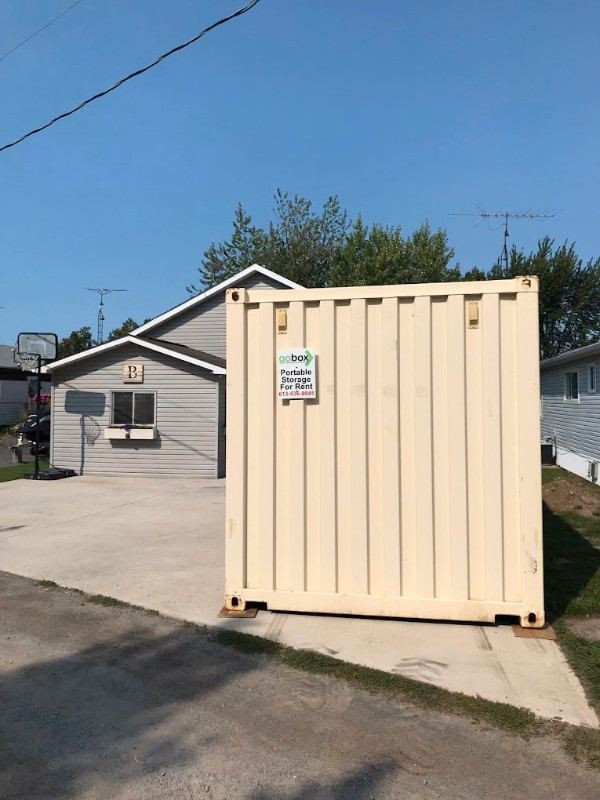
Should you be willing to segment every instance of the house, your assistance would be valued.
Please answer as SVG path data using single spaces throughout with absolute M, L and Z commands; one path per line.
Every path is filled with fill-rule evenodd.
M 49 364 L 43 369 L 52 375 L 52 412 L 51 463 L 58 467 L 73 469 L 78 474 L 218 478 L 225 473 L 225 365 L 226 335 L 225 292 L 230 287 L 265 289 L 301 288 L 295 283 L 259 265 L 253 265 L 247 269 L 151 320 L 124 337 Z
M 16 352 L 16 346 L 0 345 L 0 425 L 9 425 L 18 421 L 22 418 L 29 407 L 29 394 L 33 396 L 37 388 L 37 378 L 34 372 L 22 371 L 20 359 Z M 49 393 L 50 385 L 46 377 L 42 383 L 42 393 Z
M 567 352 L 541 362 L 541 422 L 542 442 L 552 442 L 558 465 L 578 475 L 594 482 L 599 481 L 600 443 L 600 388 L 598 384 L 600 377 L 600 342 Z

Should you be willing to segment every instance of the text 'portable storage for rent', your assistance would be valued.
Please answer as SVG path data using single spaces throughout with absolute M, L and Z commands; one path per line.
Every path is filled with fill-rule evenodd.
M 517 615 L 525 627 L 544 625 L 540 453 L 538 321 L 538 280 L 533 276 L 509 281 L 271 291 L 230 289 L 227 298 L 227 439 L 226 606 L 239 609 L 257 601 L 277 610 L 494 622 L 496 615 Z

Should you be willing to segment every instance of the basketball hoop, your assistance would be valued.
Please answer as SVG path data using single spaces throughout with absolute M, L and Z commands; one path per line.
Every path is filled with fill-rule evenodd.
M 37 370 L 38 360 L 38 356 L 30 354 L 20 354 L 19 359 L 20 366 L 22 371 L 27 372 L 34 372 Z
M 40 442 L 39 438 L 41 411 L 41 373 L 42 363 L 47 363 L 56 360 L 58 353 L 58 341 L 56 333 L 20 332 L 17 338 L 17 350 L 21 364 L 22 371 L 36 373 L 37 384 L 36 403 L 35 452 L 35 468 L 33 473 L 25 473 L 24 477 L 35 480 L 44 479 L 39 467 L 39 458 Z

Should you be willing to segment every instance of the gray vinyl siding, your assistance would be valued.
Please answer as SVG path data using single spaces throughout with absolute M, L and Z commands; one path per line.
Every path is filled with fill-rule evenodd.
M 0 401 L 0 425 L 8 425 L 18 421 L 24 416 L 27 408 L 27 402 L 4 402 Z
M 28 386 L 27 377 L 23 375 L 16 379 L 4 379 L 0 380 L 0 424 L 11 424 L 21 419 L 26 413 L 29 407 Z M 49 393 L 51 385 L 45 377 L 41 384 L 41 390 L 42 394 Z
M 600 460 L 600 394 L 598 383 L 600 376 L 599 362 L 600 358 L 596 357 L 561 364 L 541 369 L 541 426 L 542 438 L 556 436 L 556 446 L 590 459 Z M 578 370 L 579 376 L 579 401 L 565 400 L 564 373 Z M 589 368 L 594 365 L 596 373 L 596 392 L 589 392 Z
M 186 310 L 143 334 L 145 336 L 165 340 L 195 348 L 222 358 L 226 358 L 226 312 L 225 289 L 201 303 Z M 239 288 L 252 289 L 275 289 L 290 288 L 261 274 L 253 274 L 240 281 Z
M 151 353 L 132 344 L 110 350 L 93 357 L 57 370 L 54 374 L 53 403 L 52 462 L 55 466 L 74 469 L 77 474 L 96 475 L 167 476 L 212 478 L 217 476 L 218 460 L 216 427 L 218 408 L 218 379 L 212 373 L 162 354 Z M 156 392 L 156 423 L 158 438 L 154 440 L 115 441 L 104 438 L 104 430 L 111 422 L 111 391 L 130 391 Z M 124 363 L 144 364 L 144 380 L 143 384 L 122 384 L 122 367 Z

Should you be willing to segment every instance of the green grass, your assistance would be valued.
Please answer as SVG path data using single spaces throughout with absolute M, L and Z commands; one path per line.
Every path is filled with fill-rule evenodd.
M 45 579 L 37 581 L 36 582 L 37 585 L 43 588 L 50 589 L 58 588 L 58 584 L 55 582 L 51 580 Z
M 86 597 L 85 603 L 89 603 L 99 605 L 107 607 L 114 607 L 127 608 L 128 604 L 115 598 L 109 596 L 101 595 L 91 595 L 91 596 Z
M 581 728 L 573 727 L 563 735 L 563 745 L 565 749 L 575 760 L 583 762 L 592 768 L 600 769 L 600 730 L 593 730 L 586 728 Z
M 575 634 L 569 628 L 569 619 L 592 617 L 600 618 L 600 520 L 599 516 L 585 517 L 572 508 L 556 515 L 544 504 L 544 545 L 545 597 L 547 618 L 556 632 L 557 639 L 571 666 L 579 678 L 596 713 L 600 716 L 600 643 Z M 572 756 L 600 769 L 600 731 L 576 727 L 565 732 L 563 743 Z M 587 493 L 600 496 L 600 488 L 561 469 L 542 470 L 542 483 L 546 484 L 559 477 L 566 478 L 585 489 Z
M 308 650 L 300 650 L 256 636 L 232 631 L 219 631 L 215 638 L 221 644 L 232 647 L 243 653 L 265 655 L 287 666 L 313 674 L 327 675 L 340 679 L 371 692 L 380 692 L 409 701 L 419 706 L 442 712 L 470 717 L 523 736 L 529 736 L 540 730 L 542 723 L 534 714 L 526 709 L 446 690 L 439 687 L 402 676 L 346 662 Z
M 556 467 L 542 467 L 542 485 L 546 485 L 554 480 L 559 477 L 563 477 L 568 475 L 568 473 L 560 468 Z
M 26 472 L 34 472 L 34 463 L 28 463 L 26 464 L 19 464 L 6 467 L 0 468 L 0 482 L 12 481 L 23 477 Z M 46 469 L 49 465 L 48 460 L 40 459 L 39 464 L 41 469 Z
M 156 616 L 160 612 L 150 609 L 143 608 L 144 607 L 122 601 L 110 596 L 100 595 L 86 595 L 82 592 L 85 597 L 84 604 L 93 604 L 108 607 L 124 608 L 135 611 L 141 611 L 147 614 Z

